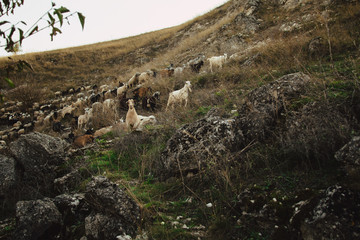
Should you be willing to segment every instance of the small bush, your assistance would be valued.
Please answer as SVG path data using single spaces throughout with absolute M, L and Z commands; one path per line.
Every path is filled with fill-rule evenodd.
M 28 108 L 32 107 L 35 102 L 41 102 L 46 99 L 51 95 L 50 91 L 46 89 L 40 87 L 35 84 L 25 84 L 17 87 L 9 91 L 6 95 L 8 99 L 15 101 L 22 102 L 24 107 L 24 108 Z

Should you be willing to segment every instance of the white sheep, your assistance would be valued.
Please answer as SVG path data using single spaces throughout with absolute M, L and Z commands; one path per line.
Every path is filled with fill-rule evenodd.
M 134 131 L 132 130 L 136 130 L 140 123 L 140 119 L 138 115 L 137 114 L 134 104 L 134 100 L 133 99 L 129 99 L 127 102 L 128 106 L 128 111 L 126 115 L 126 119 L 125 122 L 128 129 L 129 130 Z
M 213 71 L 213 66 L 218 66 L 216 67 L 222 68 L 223 64 L 226 62 L 227 58 L 227 54 L 225 53 L 224 55 L 220 56 L 214 56 L 210 58 L 206 59 L 208 60 L 210 64 L 210 69 L 212 73 Z
M 184 87 L 178 90 L 174 91 L 169 94 L 169 98 L 167 103 L 166 112 L 171 104 L 173 107 L 175 103 L 178 102 L 180 103 L 178 104 L 182 104 L 182 102 L 185 102 L 185 107 L 187 106 L 189 91 L 192 92 L 191 88 L 191 84 L 190 81 L 186 81 Z

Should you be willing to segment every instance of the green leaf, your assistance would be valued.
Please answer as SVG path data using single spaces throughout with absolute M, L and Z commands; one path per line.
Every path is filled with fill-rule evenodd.
M 48 12 L 48 16 L 51 22 L 50 25 L 54 25 L 55 21 L 54 17 L 49 13 Z
M 70 10 L 65 7 L 61 6 L 60 8 L 54 10 L 57 11 L 63 14 L 64 13 L 70 12 Z
M 38 31 L 38 26 L 35 26 L 33 30 L 30 32 L 28 36 L 30 36 L 36 32 Z
M 58 17 L 60 24 L 60 28 L 63 24 L 63 14 L 59 11 L 57 10 L 59 9 L 55 9 L 54 14 L 56 14 Z
M 8 21 L 1 21 L 0 24 L 0 26 L 11 22 Z
M 84 29 L 85 21 L 85 17 L 82 13 L 78 12 L 78 17 L 82 27 L 82 29 Z
M 15 87 L 14 83 L 8 78 L 6 76 L 4 79 L 10 87 Z
M 53 37 L 57 35 L 57 33 L 62 33 L 61 30 L 55 27 L 53 27 L 52 32 L 50 35 L 51 37 L 51 41 L 53 41 Z

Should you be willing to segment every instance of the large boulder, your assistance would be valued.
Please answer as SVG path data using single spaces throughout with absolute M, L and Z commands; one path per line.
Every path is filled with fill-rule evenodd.
M 16 182 L 18 178 L 16 168 L 16 164 L 15 160 L 11 157 L 6 156 L 0 154 L 0 209 L 0 213 L 1 219 L 9 214 L 13 214 L 15 207 L 14 205 L 16 201 Z
M 166 179 L 172 176 L 178 176 L 190 173 L 198 172 L 201 168 L 206 166 L 211 161 L 215 161 L 225 155 L 238 149 L 240 149 L 244 142 L 244 138 L 241 130 L 237 128 L 234 119 L 223 119 L 217 116 L 210 116 L 190 124 L 185 125 L 179 129 L 176 132 L 167 143 L 167 148 L 161 153 L 162 164 L 158 170 L 161 178 Z
M 62 223 L 62 217 L 60 213 L 53 202 L 49 199 L 45 198 L 46 199 L 41 200 L 19 201 L 16 206 L 16 228 L 14 232 L 13 239 L 21 240 L 38 239 L 59 239 Z
M 95 177 L 88 183 L 86 188 L 85 199 L 91 207 L 93 211 L 85 220 L 85 227 L 86 237 L 89 239 L 116 239 L 116 236 L 123 235 L 135 236 L 140 219 L 140 209 L 136 202 L 132 199 L 122 190 L 121 190 L 117 184 L 111 182 L 106 178 L 102 176 Z
M 243 132 L 247 142 L 254 140 L 262 140 L 268 138 L 270 133 L 274 129 L 278 119 L 282 118 L 282 115 L 287 112 L 287 106 L 292 99 L 296 99 L 300 97 L 300 95 L 304 93 L 310 81 L 310 77 L 307 75 L 300 72 L 298 73 L 288 74 L 275 81 L 255 89 L 246 96 L 244 104 L 239 108 L 239 115 L 236 119 L 237 123 Z
M 85 194 L 81 193 L 75 194 L 64 194 L 56 196 L 53 200 L 59 211 L 62 215 L 63 222 L 62 223 L 63 226 L 62 231 L 62 239 L 79 239 L 85 235 L 85 219 L 91 212 L 91 208 L 89 204 L 85 200 Z
M 316 102 L 311 102 L 306 104 L 301 109 L 288 113 L 284 125 L 284 130 L 279 136 L 284 156 L 293 164 L 309 167 L 319 167 L 324 166 L 334 161 L 334 154 L 349 141 L 351 130 L 351 125 L 345 115 L 340 112 L 334 107 Z
M 36 132 L 20 136 L 19 139 L 11 143 L 9 147 L 10 151 L 15 158 L 22 172 L 20 182 L 21 180 L 21 191 L 24 199 L 29 198 L 27 199 L 51 195 L 53 188 L 53 183 L 57 176 L 61 170 L 61 165 L 65 163 L 66 148 L 70 145 L 60 138 L 56 138 L 40 133 Z
M 15 164 L 16 164 L 15 160 L 11 157 L 10 157 L 0 154 L 0 199 L 5 197 L 11 191 L 15 185 L 16 181 L 16 171 Z

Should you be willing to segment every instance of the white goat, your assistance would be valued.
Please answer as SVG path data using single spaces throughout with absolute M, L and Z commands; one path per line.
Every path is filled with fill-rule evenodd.
M 138 131 L 142 131 L 146 124 L 147 125 L 152 124 L 152 125 L 156 124 L 157 120 L 156 120 L 155 116 L 152 115 L 148 116 L 144 116 L 138 115 L 138 116 L 140 120 L 139 126 L 138 126 L 136 130 Z
M 184 68 L 185 70 L 186 65 L 184 64 L 183 63 L 183 67 L 176 67 L 174 70 L 174 76 L 180 76 L 183 72 Z
M 128 111 L 126 115 L 126 119 L 125 122 L 128 129 L 132 131 L 137 129 L 136 128 L 139 126 L 140 122 L 140 119 L 136 112 L 134 104 L 134 100 L 133 99 L 129 99 L 127 102 L 129 109 L 128 107 Z
M 109 127 L 105 127 L 95 131 L 94 136 L 94 137 L 98 137 L 103 135 L 111 131 L 113 131 L 113 126 L 107 126 Z
M 173 105 L 177 102 L 179 102 L 181 105 L 184 100 L 185 104 L 185 108 L 187 106 L 189 91 L 192 92 L 191 88 L 191 84 L 190 81 L 186 81 L 184 87 L 178 90 L 174 91 L 169 94 L 169 98 L 167 104 L 166 110 L 164 111 L 168 111 L 167 110 L 170 105 L 175 106 Z
M 143 72 L 141 73 L 138 78 L 139 79 L 139 83 L 141 84 L 148 83 L 153 79 L 156 77 L 156 73 L 154 71 L 150 70 L 149 70 L 145 72 Z
M 127 83 L 128 88 L 130 88 L 134 86 L 138 83 L 139 79 L 139 77 L 140 73 L 136 73 L 135 75 L 131 77 Z
M 124 85 L 118 88 L 117 89 L 117 97 L 122 97 L 123 93 L 125 92 L 127 88 L 127 84 L 124 84 Z
M 83 129 L 87 127 L 88 125 L 88 124 L 92 118 L 92 109 L 86 108 L 85 110 L 85 114 L 79 116 L 78 119 L 78 129 Z
M 110 86 L 105 84 L 106 85 L 101 85 L 99 89 L 99 92 L 102 92 L 110 90 Z
M 222 68 L 223 64 L 226 62 L 227 58 L 227 54 L 225 53 L 224 55 L 220 56 L 214 56 L 210 58 L 206 59 L 208 60 L 210 64 L 210 69 L 212 73 L 213 71 L 213 66 L 218 66 L 216 67 Z

